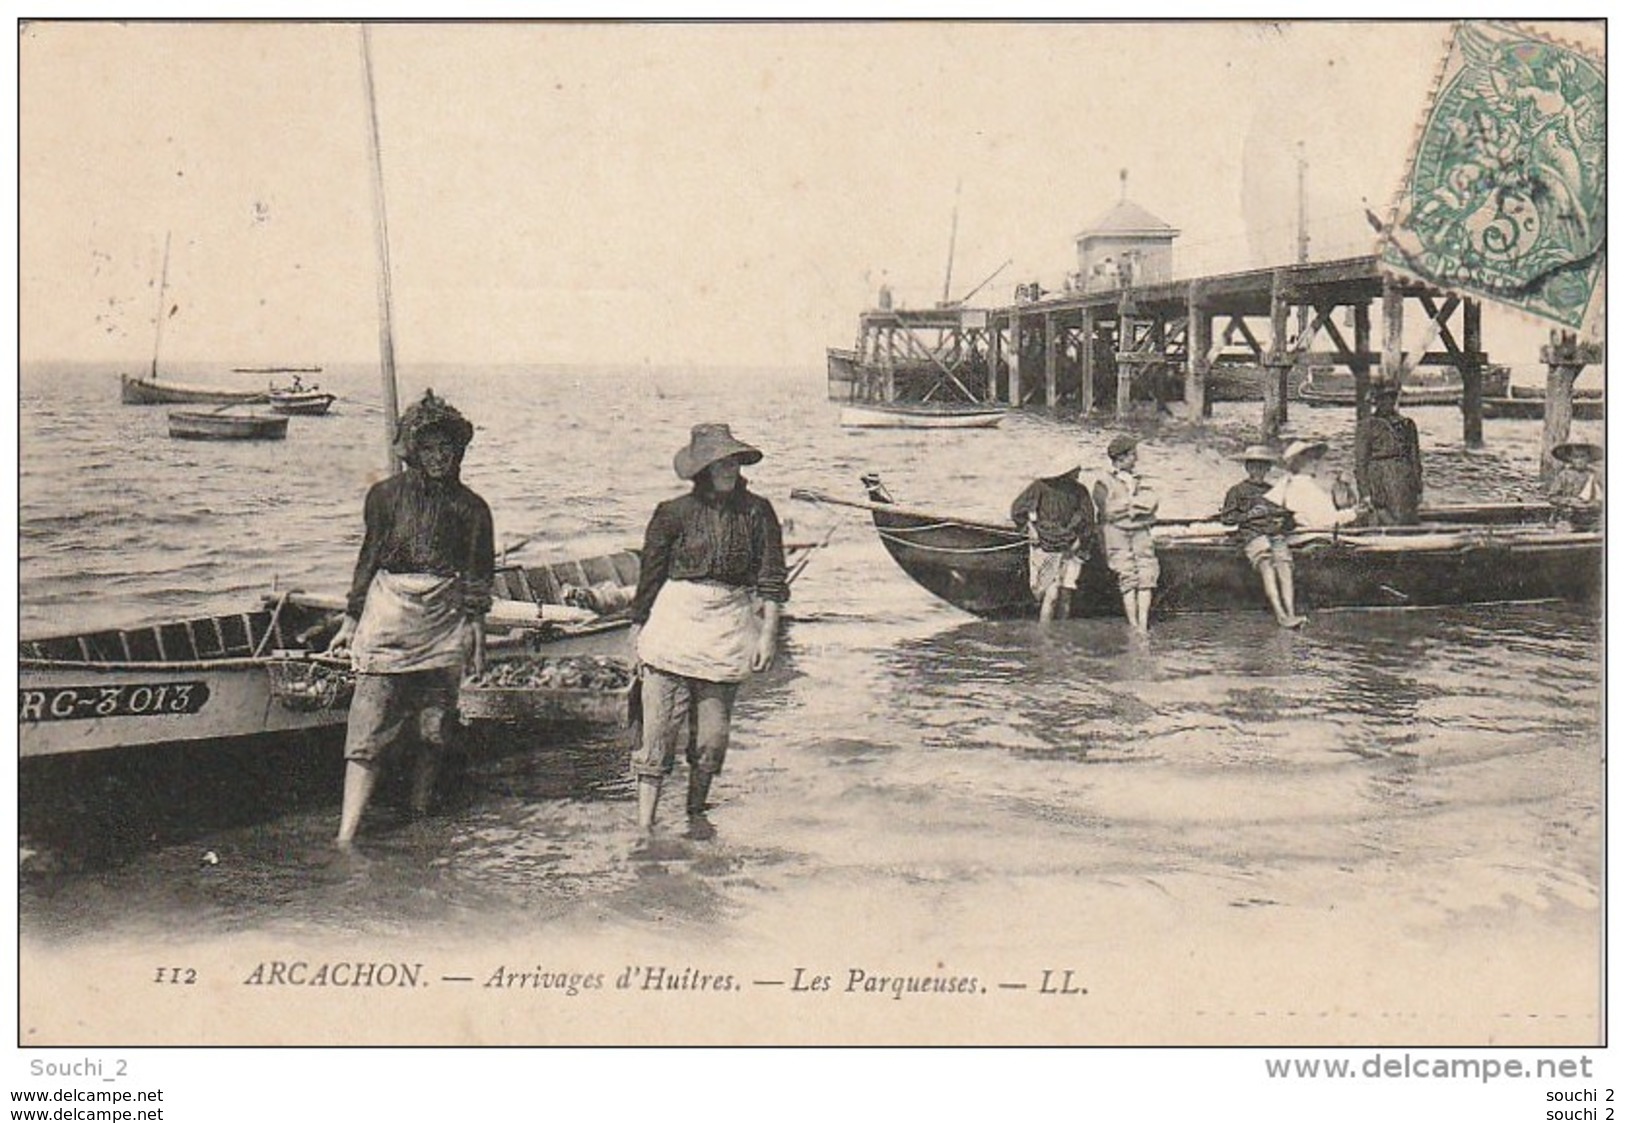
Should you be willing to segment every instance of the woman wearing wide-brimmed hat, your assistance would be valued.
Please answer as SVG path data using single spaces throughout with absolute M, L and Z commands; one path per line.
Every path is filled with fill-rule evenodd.
M 1595 467 L 1605 458 L 1602 447 L 1588 442 L 1567 442 L 1551 449 L 1551 455 L 1561 466 L 1547 490 L 1548 497 L 1553 506 L 1566 516 L 1576 530 L 1592 530 L 1599 524 L 1603 500 L 1603 488 Z
M 1094 506 L 1087 489 L 1078 480 L 1082 457 L 1073 449 L 1057 455 L 1038 477 L 1028 484 L 1011 505 L 1011 519 L 1018 528 L 1025 528 L 1029 541 L 1029 585 L 1040 606 L 1040 620 L 1066 619 L 1070 613 L 1070 601 L 1090 549 L 1094 528 Z
M 349 709 L 345 753 L 347 763 L 337 843 L 346 848 L 353 841 L 383 765 L 404 732 L 416 731 L 418 743 L 411 793 L 413 811 L 426 811 L 455 717 L 458 689 L 466 661 L 478 672 L 484 661 L 484 617 L 491 608 L 495 536 L 490 506 L 458 478 L 463 455 L 475 432 L 471 423 L 431 390 L 402 414 L 396 427 L 396 445 L 404 469 L 370 488 L 364 503 L 365 531 L 349 593 L 345 619 L 328 647 L 331 653 L 349 652 L 357 672 L 355 693 Z
M 739 469 L 762 460 L 762 451 L 735 438 L 725 423 L 694 425 L 689 442 L 674 457 L 675 474 L 694 483 L 689 494 L 659 503 L 648 525 L 643 546 L 638 590 L 628 613 L 634 625 L 633 646 L 642 665 L 643 741 L 631 764 L 637 780 L 640 829 L 651 833 L 664 780 L 672 771 L 679 746 L 689 763 L 687 810 L 695 831 L 706 831 L 703 815 L 713 777 L 721 770 L 728 746 L 733 702 L 742 680 L 771 666 L 775 657 L 780 607 L 790 597 L 780 523 L 770 501 L 749 491 Z
M 1363 517 L 1367 509 L 1363 501 L 1353 506 L 1340 507 L 1329 492 L 1319 482 L 1317 474 L 1329 445 L 1324 440 L 1293 440 L 1281 453 L 1281 463 L 1288 473 L 1268 494 L 1268 499 L 1292 512 L 1297 530 L 1328 529 L 1351 524 Z
M 1278 622 L 1284 627 L 1300 627 L 1305 620 L 1296 613 L 1293 559 L 1286 535 L 1292 528 L 1294 518 L 1288 509 L 1270 500 L 1267 476 L 1279 458 L 1267 445 L 1248 446 L 1237 458 L 1244 466 L 1248 476 L 1227 491 L 1220 514 L 1220 521 L 1237 528 L 1235 537 L 1260 578 L 1267 598 Z

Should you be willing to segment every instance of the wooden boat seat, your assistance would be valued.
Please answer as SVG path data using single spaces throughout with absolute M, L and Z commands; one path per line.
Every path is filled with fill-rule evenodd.
M 513 565 L 498 568 L 493 583 L 495 595 L 503 599 L 521 600 L 539 604 L 563 605 L 565 587 L 586 588 L 607 582 L 622 586 L 636 586 L 639 573 L 639 553 L 634 550 L 621 550 L 607 555 L 526 566 Z

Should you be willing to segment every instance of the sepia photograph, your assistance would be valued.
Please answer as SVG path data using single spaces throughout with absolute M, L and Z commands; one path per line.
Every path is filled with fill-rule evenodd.
M 408 1073 L 427 1047 L 1065 1047 L 1060 1063 L 1197 1051 L 1251 1079 L 1345 1077 L 1488 1097 L 1511 1075 L 1529 1118 L 1586 1118 L 1606 1041 L 1604 654 L 1606 43 L 1604 20 L 20 20 L 17 24 L 16 1002 L 19 1088 L 131 1090 L 130 1118 L 171 1118 L 97 1051 L 289 1046 Z

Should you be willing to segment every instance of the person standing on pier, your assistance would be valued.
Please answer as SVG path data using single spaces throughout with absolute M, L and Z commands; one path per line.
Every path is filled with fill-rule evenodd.
M 1225 497 L 1219 517 L 1221 522 L 1237 528 L 1236 536 L 1248 560 L 1258 573 L 1271 608 L 1281 626 L 1291 628 L 1301 627 L 1306 621 L 1296 613 L 1293 558 L 1285 536 L 1292 527 L 1291 512 L 1267 498 L 1270 489 L 1265 479 L 1276 460 L 1275 454 L 1266 446 L 1256 445 L 1245 449 L 1239 458 L 1245 467 L 1247 478 L 1230 488 Z
M 1112 470 L 1096 482 L 1093 497 L 1100 521 L 1108 565 L 1117 576 L 1126 618 L 1139 634 L 1148 634 L 1150 606 L 1160 573 L 1151 530 L 1160 500 L 1135 470 L 1137 462 L 1137 440 L 1122 434 L 1113 437 L 1106 448 Z
M 465 662 L 478 674 L 484 667 L 484 618 L 492 604 L 494 533 L 490 507 L 459 479 L 461 463 L 474 432 L 471 422 L 430 390 L 399 418 L 395 445 L 405 467 L 368 490 L 364 505 L 365 532 L 354 573 L 344 620 L 328 649 L 331 654 L 349 653 L 357 673 L 355 693 L 349 709 L 345 750 L 346 768 L 337 845 L 351 846 L 384 764 L 404 732 L 418 734 L 410 798 L 414 813 L 427 811 L 443 754 L 456 721 L 457 696 Z
M 673 466 L 679 478 L 694 482 L 690 493 L 658 504 L 645 531 L 637 593 L 627 613 L 633 623 L 631 644 L 642 666 L 643 739 L 631 762 L 637 785 L 639 830 L 645 837 L 652 834 L 664 780 L 673 772 L 677 750 L 682 747 L 689 766 L 686 808 L 694 837 L 710 835 L 704 814 L 712 780 L 722 768 L 729 741 L 733 705 L 740 684 L 750 673 L 766 671 L 774 662 L 781 606 L 790 598 L 781 525 L 770 501 L 750 491 L 739 469 L 762 460 L 762 451 L 733 437 L 726 423 L 694 425 L 689 443 L 676 453 Z
M 1024 528 L 1029 540 L 1029 583 L 1034 596 L 1039 600 L 1041 622 L 1069 617 L 1071 598 L 1091 546 L 1094 527 L 1094 507 L 1088 491 L 1078 480 L 1082 462 L 1075 452 L 1060 455 L 1044 474 L 1028 485 L 1012 503 L 1011 519 L 1018 528 Z
M 1372 524 L 1402 526 L 1418 524 L 1423 486 L 1422 468 L 1417 425 L 1396 410 L 1400 392 L 1396 385 L 1389 383 L 1374 388 L 1374 413 L 1356 425 L 1355 464 L 1360 495 L 1370 503 Z

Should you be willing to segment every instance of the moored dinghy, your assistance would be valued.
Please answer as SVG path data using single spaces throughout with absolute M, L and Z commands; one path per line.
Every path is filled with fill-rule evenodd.
M 295 390 L 278 388 L 270 390 L 268 395 L 270 408 L 275 412 L 282 414 L 313 416 L 326 414 L 333 403 L 337 400 L 337 396 L 317 389 Z
M 267 393 L 262 391 L 243 391 L 177 382 L 166 379 L 160 380 L 155 375 L 148 377 L 121 375 L 121 402 L 128 405 L 183 404 L 259 404 L 267 401 Z
M 843 427 L 862 428 L 965 429 L 996 427 L 1003 419 L 1006 411 L 1003 407 L 961 403 L 868 403 L 851 402 L 841 405 L 840 422 Z
M 172 438 L 196 440 L 280 440 L 286 437 L 288 418 L 249 413 L 229 413 L 221 411 L 176 411 L 169 414 L 169 434 Z

